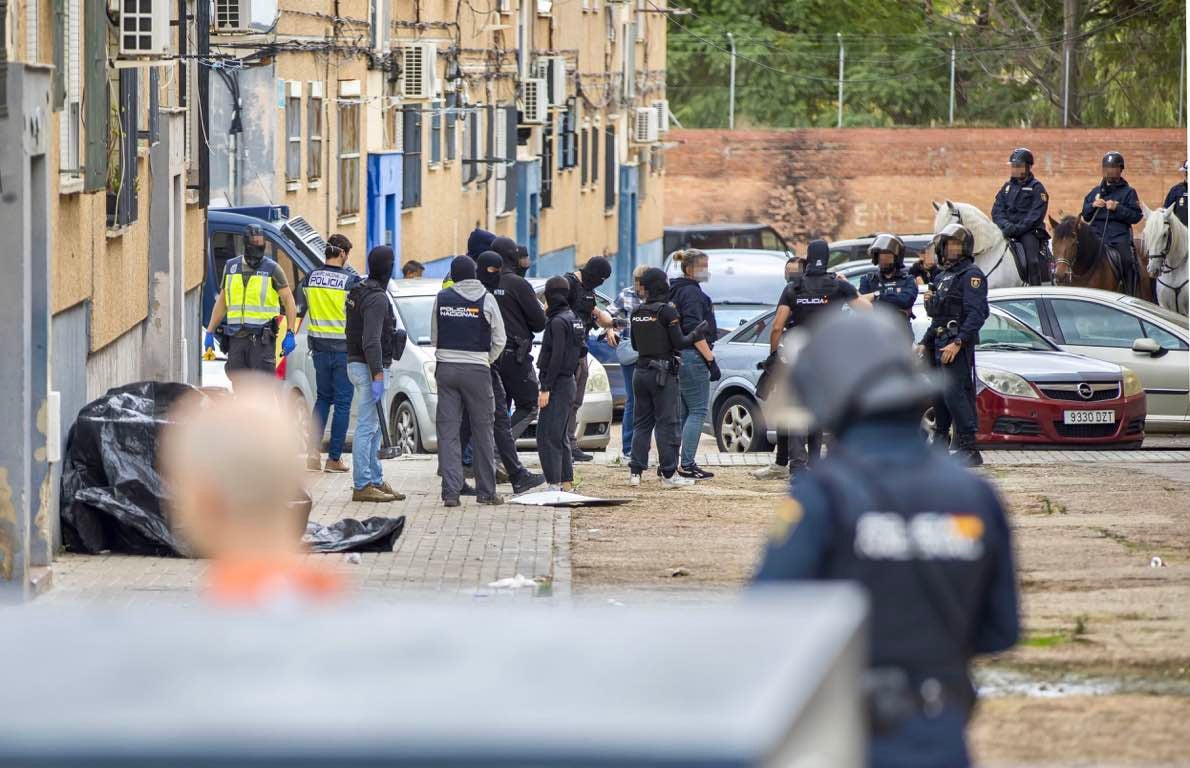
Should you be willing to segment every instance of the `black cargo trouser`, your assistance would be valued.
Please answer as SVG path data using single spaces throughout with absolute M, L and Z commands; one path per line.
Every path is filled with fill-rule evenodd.
M 276 368 L 276 353 L 275 336 L 270 332 L 262 332 L 255 335 L 233 336 L 229 339 L 225 371 L 232 380 L 239 378 L 237 374 L 252 372 L 259 372 L 275 376 Z
M 974 349 L 964 345 L 949 365 L 940 365 L 944 373 L 944 384 L 943 399 L 948 415 L 947 425 L 948 430 L 952 420 L 957 434 L 975 434 L 978 430 L 978 423 L 974 374 Z M 940 415 L 936 412 L 936 418 Z
M 501 378 L 497 371 L 493 368 L 491 372 L 491 376 L 494 405 L 493 423 L 495 447 L 509 480 L 516 478 L 525 471 L 519 459 L 514 438 L 511 433 L 511 423 L 508 408 L 506 395 Z
M 511 435 L 514 440 L 518 439 L 530 424 L 537 413 L 537 401 L 539 393 L 538 381 L 531 357 L 526 356 L 523 362 L 518 362 L 516 352 L 505 351 L 496 362 L 495 368 L 500 376 L 504 391 L 515 407 L 511 417 Z
M 797 471 L 806 467 L 815 465 L 821 460 L 823 437 L 821 432 L 814 432 L 807 435 L 797 434 L 788 434 L 778 430 L 775 463 L 781 466 L 788 465 L 791 471 Z
M 575 380 L 576 392 L 567 423 L 568 439 L 572 451 L 579 451 L 577 428 L 577 414 L 583 403 L 589 371 L 589 355 L 584 353 L 581 357 L 575 372 Z
M 662 477 L 671 477 L 676 470 L 681 439 L 679 428 L 679 410 L 680 400 L 678 379 L 676 375 L 664 374 L 662 383 L 658 381 L 658 370 L 647 367 L 647 360 L 638 360 L 633 377 L 634 405 L 633 430 L 630 470 L 634 474 L 641 474 L 647 468 L 650 442 L 655 430 L 660 469 Z
M 1026 268 L 1026 280 L 1029 285 L 1037 286 L 1050 280 L 1048 264 L 1045 260 L 1042 251 L 1042 242 L 1034 232 L 1027 232 L 1015 238 L 1023 248 L 1025 254 Z
M 573 375 L 567 374 L 558 377 L 550 394 L 549 403 L 541 410 L 537 425 L 536 437 L 540 461 L 547 482 L 552 485 L 573 481 L 573 462 L 566 430 L 576 386 Z

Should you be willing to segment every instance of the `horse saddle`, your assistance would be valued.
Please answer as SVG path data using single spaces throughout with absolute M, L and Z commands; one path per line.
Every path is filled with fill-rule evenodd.
M 1137 295 L 1138 266 L 1133 253 L 1129 251 L 1124 251 L 1113 245 L 1103 244 L 1103 251 L 1117 281 L 1122 287 L 1125 294 L 1130 295 Z
M 1028 285 L 1030 281 L 1027 260 L 1027 255 L 1024 246 L 1017 240 L 1013 239 L 1009 239 L 1008 244 L 1021 282 Z

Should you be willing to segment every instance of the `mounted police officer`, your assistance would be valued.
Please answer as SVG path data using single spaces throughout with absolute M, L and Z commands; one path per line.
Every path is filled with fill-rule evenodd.
M 655 429 L 659 461 L 658 471 L 663 488 L 693 487 L 695 479 L 676 474 L 680 441 L 679 428 L 679 384 L 680 350 L 691 348 L 709 326 L 708 321 L 702 321 L 688 334 L 681 334 L 679 312 L 668 301 L 670 286 L 664 270 L 652 267 L 644 272 L 640 281 L 645 291 L 645 301 L 632 312 L 630 323 L 630 342 L 639 355 L 633 376 L 634 402 L 633 431 L 630 467 L 630 484 L 637 487 L 648 464 L 649 445 Z
M 978 420 L 976 408 L 974 349 L 979 342 L 979 331 L 989 315 L 986 280 L 983 271 L 973 263 L 974 236 L 961 224 L 949 224 L 939 234 L 937 246 L 939 259 L 945 268 L 933 281 L 925 298 L 925 308 L 932 321 L 920 343 L 919 351 L 945 372 L 945 385 L 941 408 L 935 407 L 936 435 L 949 435 L 952 419 L 956 430 L 957 458 L 970 465 L 982 464 L 982 458 L 976 447 Z
M 867 250 L 873 265 L 878 266 L 878 271 L 864 275 L 860 281 L 859 295 L 873 305 L 888 308 L 904 318 L 905 324 L 912 334 L 909 323 L 913 316 L 912 309 L 917 299 L 918 289 L 915 278 L 907 272 L 904 266 L 905 247 L 902 239 L 893 234 L 882 233 L 877 235 Z
M 1184 179 L 1171 187 L 1165 198 L 1162 207 L 1166 209 L 1173 209 L 1176 215 L 1185 226 L 1187 222 L 1187 172 L 1190 161 L 1186 161 L 1180 168 Z
M 1137 258 L 1134 252 L 1132 226 L 1142 220 L 1143 212 L 1136 192 L 1123 177 L 1125 163 L 1122 155 L 1115 151 L 1106 153 L 1102 160 L 1103 177 L 1100 183 L 1087 194 L 1082 211 L 1082 220 L 1094 226 L 1094 231 L 1104 246 L 1112 248 L 1120 255 L 1121 277 L 1125 293 L 1136 296 L 1139 273 Z
M 1031 172 L 1035 157 L 1028 148 L 1017 148 L 1012 153 L 1008 161 L 1011 168 L 1011 178 L 998 192 L 992 208 L 992 219 L 1007 239 L 1018 241 L 1024 250 L 1026 271 L 1025 280 L 1029 285 L 1038 285 L 1049 280 L 1048 259 L 1043 258 L 1042 247 L 1050 237 L 1045 228 L 1045 221 L 1048 208 L 1048 195 L 1044 186 Z
M 250 224 L 245 227 L 246 244 L 243 255 L 229 260 L 225 265 L 219 294 L 211 314 L 204 342 L 205 349 L 214 350 L 216 331 L 223 322 L 223 332 L 228 338 L 225 350 L 227 354 L 226 371 L 234 381 L 239 371 L 257 371 L 273 374 L 276 369 L 276 319 L 283 305 L 287 323 L 281 351 L 287 356 L 295 347 L 296 307 L 292 291 L 284 271 L 277 262 L 265 255 L 266 238 L 260 225 Z
M 1011 535 L 1004 510 L 989 483 L 925 447 L 918 433 L 919 415 L 931 388 L 901 340 L 903 329 L 883 313 L 854 313 L 828 318 L 803 348 L 789 378 L 794 401 L 809 412 L 816 428 L 838 436 L 829 456 L 793 490 L 780 507 L 756 581 L 765 584 L 795 580 L 858 581 L 870 597 L 870 666 L 864 678 L 870 725 L 870 765 L 880 768 L 952 768 L 970 765 L 963 733 L 976 697 L 968 671 L 972 656 L 1009 650 L 1019 639 L 1019 611 Z
M 784 287 L 779 298 L 770 336 L 770 354 L 763 366 L 770 370 L 777 360 L 782 337 L 787 330 L 794 327 L 804 327 L 820 315 L 839 310 L 858 298 L 858 292 L 848 281 L 827 271 L 829 259 L 829 244 L 822 240 L 814 240 L 808 246 L 804 270 L 799 274 L 794 274 Z M 815 464 L 821 455 L 822 435 L 818 431 L 805 435 L 788 435 L 778 432 L 778 440 L 788 442 L 788 475 L 795 475 L 805 470 L 809 464 Z M 761 475 L 761 479 L 783 476 L 779 461 L 782 457 L 779 452 L 778 463 L 768 468 L 768 473 Z

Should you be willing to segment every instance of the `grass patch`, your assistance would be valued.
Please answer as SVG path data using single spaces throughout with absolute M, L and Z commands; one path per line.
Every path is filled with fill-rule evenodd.
M 1049 648 L 1073 642 L 1088 642 L 1087 634 L 1089 618 L 1085 615 L 1075 617 L 1074 625 L 1068 630 L 1058 632 L 1029 634 L 1021 642 L 1021 646 L 1037 648 Z
M 1037 496 L 1035 505 L 1026 510 L 1026 514 L 1050 516 L 1056 514 L 1066 515 L 1068 512 L 1067 506 L 1059 502 L 1052 500 L 1046 496 Z
M 1099 534 L 1099 538 L 1107 538 L 1122 546 L 1130 552 L 1136 552 L 1141 549 L 1141 545 L 1133 541 L 1123 534 L 1105 527 L 1093 527 L 1090 529 Z

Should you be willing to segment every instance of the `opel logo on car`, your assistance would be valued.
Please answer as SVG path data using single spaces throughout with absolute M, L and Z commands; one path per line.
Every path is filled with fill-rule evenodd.
M 1089 400 L 1094 396 L 1094 391 L 1090 384 L 1083 382 L 1078 385 L 1077 392 L 1085 400 Z

